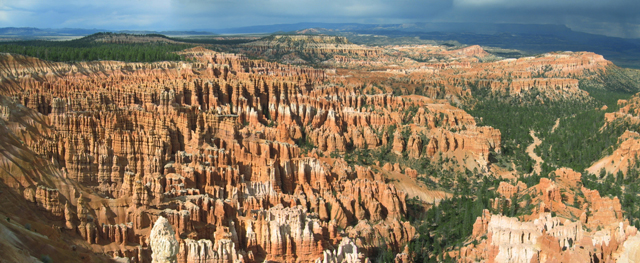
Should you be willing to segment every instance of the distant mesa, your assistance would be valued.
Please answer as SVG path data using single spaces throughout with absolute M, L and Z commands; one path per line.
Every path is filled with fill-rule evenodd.
M 314 43 L 319 44 L 350 44 L 349 40 L 345 37 L 338 36 L 318 35 L 273 35 L 265 38 L 261 41 L 268 42 L 272 42 L 292 44 L 299 44 L 297 43 L 306 44 Z
M 102 32 L 100 33 L 96 33 L 85 37 L 79 40 L 81 41 L 85 41 L 103 43 L 115 43 L 119 44 L 130 43 L 168 43 L 175 44 L 180 42 L 175 41 L 164 35 L 158 34 L 142 34 L 140 35 L 124 33 L 118 33 Z

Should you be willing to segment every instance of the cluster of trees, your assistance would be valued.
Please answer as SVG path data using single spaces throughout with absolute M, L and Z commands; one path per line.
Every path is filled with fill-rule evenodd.
M 425 158 L 415 159 L 407 156 L 391 153 L 391 144 L 371 150 L 349 147 L 343 157 L 351 165 L 373 165 L 374 161 L 379 161 L 381 166 L 387 163 L 398 163 L 403 167 L 407 167 L 417 170 L 419 174 L 427 175 L 417 178 L 433 189 L 437 189 L 451 193 L 453 197 L 443 200 L 438 204 L 426 209 L 425 204 L 416 198 L 408 200 L 407 220 L 413 223 L 417 230 L 419 236 L 408 245 L 414 262 L 453 262 L 446 252 L 454 250 L 463 246 L 473 230 L 473 224 L 477 217 L 481 216 L 484 209 L 489 209 L 495 213 L 502 213 L 515 216 L 522 212 L 515 206 L 501 207 L 495 211 L 491 209 L 490 200 L 497 197 L 495 190 L 502 180 L 489 176 L 484 176 L 476 171 L 466 170 L 462 172 L 456 168 L 456 161 L 445 157 Z M 376 262 L 393 262 L 393 253 L 382 245 L 374 258 Z M 397 136 L 403 136 L 406 141 L 410 135 L 408 130 L 393 125 L 386 128 L 392 142 L 398 128 L 402 130 Z M 429 142 L 425 135 L 424 141 Z M 338 153 L 332 155 L 338 158 Z
M 598 190 L 601 196 L 618 197 L 621 203 L 625 218 L 629 220 L 630 224 L 640 229 L 640 160 L 636 159 L 634 165 L 629 166 L 627 171 L 626 176 L 620 171 L 616 174 L 606 173 L 603 169 L 598 175 L 590 174 L 584 174 L 582 178 L 583 183 L 586 188 Z
M 558 167 L 569 167 L 577 171 L 582 171 L 598 160 L 613 151 L 616 146 L 618 138 L 627 130 L 638 130 L 638 126 L 622 121 L 616 121 L 605 125 L 604 116 L 606 112 L 612 112 L 620 109 L 616 102 L 620 99 L 627 99 L 633 95 L 631 88 L 627 87 L 627 83 L 621 80 L 627 79 L 616 70 L 612 69 L 610 73 L 598 76 L 605 80 L 599 87 L 595 82 L 584 80 L 580 82 L 580 88 L 587 91 L 593 99 L 595 106 L 562 118 L 559 125 L 553 133 L 546 133 L 542 144 L 535 150 L 545 161 L 543 168 L 543 173 L 549 172 Z M 607 106 L 607 110 L 599 110 L 603 106 Z
M 611 69 L 606 73 L 598 74 L 595 80 L 584 80 L 580 82 L 580 88 L 588 92 L 590 96 L 587 100 L 572 98 L 551 101 L 534 90 L 522 98 L 508 98 L 471 84 L 470 87 L 476 99 L 474 105 L 464 109 L 479 120 L 477 124 L 491 126 L 500 130 L 502 135 L 502 153 L 491 156 L 492 161 L 513 161 L 521 172 L 528 173 L 532 172 L 534 162 L 526 152 L 526 147 L 534 141 L 529 134 L 532 129 L 543 142 L 535 151 L 545 160 L 543 175 L 558 167 L 570 167 L 577 171 L 581 171 L 600 158 L 604 151 L 614 146 L 618 137 L 627 129 L 637 128 L 626 124 L 609 125 L 604 130 L 604 113 L 618 110 L 617 101 L 621 99 L 628 99 L 638 88 L 630 86 L 634 81 L 634 77 L 617 69 Z M 552 127 L 559 118 L 561 124 L 552 132 Z M 608 110 L 599 110 L 606 105 Z
M 591 166 L 594 162 L 611 153 L 616 146 L 618 138 L 628 129 L 632 130 L 637 129 L 637 125 L 633 125 L 621 121 L 610 123 L 604 128 L 604 111 L 590 110 L 562 120 L 555 132 L 547 135 L 542 143 L 536 150 L 537 154 L 545 160 L 543 167 L 544 171 L 549 172 L 558 167 L 569 167 L 577 171 L 582 171 Z
M 193 46 L 189 44 L 175 44 L 158 42 L 150 43 L 135 43 L 127 44 L 94 42 L 83 38 L 82 39 L 67 41 L 45 41 L 41 40 L 25 41 L 4 42 L 0 43 L 0 52 L 4 52 L 35 57 L 45 60 L 57 62 L 76 62 L 83 61 L 114 60 L 130 62 L 178 61 L 184 60 L 184 57 L 174 53 Z
M 453 262 L 446 252 L 455 250 L 465 246 L 468 238 L 472 233 L 475 220 L 482 215 L 483 209 L 489 209 L 492 213 L 517 214 L 517 207 L 504 207 L 497 211 L 491 208 L 490 201 L 498 196 L 494 190 L 502 180 L 491 177 L 485 177 L 481 180 L 468 183 L 459 183 L 452 198 L 446 199 L 424 211 L 424 207 L 415 203 L 421 202 L 412 198 L 408 203 L 409 215 L 419 215 L 408 219 L 416 226 L 419 236 L 410 242 L 409 247 L 413 262 Z
M 558 118 L 562 119 L 593 109 L 598 105 L 593 101 L 585 102 L 571 99 L 556 101 L 532 99 L 524 102 L 515 100 L 509 101 L 503 98 L 487 96 L 483 98 L 479 98 L 474 106 L 466 108 L 466 111 L 477 119 L 479 125 L 484 125 L 491 126 L 500 130 L 502 138 L 502 152 L 497 154 L 507 157 L 514 162 L 520 171 L 527 173 L 532 171 L 534 162 L 526 152 L 526 147 L 533 142 L 533 138 L 529 135 L 531 130 L 535 131 L 538 137 L 545 138 L 551 133 L 551 129 Z M 495 155 L 491 157 L 494 162 L 502 158 Z
M 581 89 L 589 91 L 591 98 L 587 100 L 568 99 L 558 101 L 542 100 L 536 94 L 520 99 L 510 100 L 495 94 L 478 92 L 474 94 L 477 100 L 473 107 L 469 107 L 465 110 L 477 118 L 480 125 L 488 125 L 501 130 L 503 142 L 503 153 L 493 153 L 491 157 L 493 162 L 515 162 L 521 172 L 531 173 L 533 161 L 526 152 L 526 147 L 534 141 L 529 134 L 532 129 L 543 140 L 543 144 L 536 149 L 546 162 L 542 174 L 534 174 L 522 180 L 530 187 L 538 183 L 540 179 L 558 167 L 570 167 L 577 171 L 581 171 L 600 158 L 607 149 L 613 149 L 617 139 L 625 130 L 639 128 L 625 123 L 613 123 L 603 129 L 605 110 L 597 110 L 606 104 L 609 112 L 617 110 L 617 100 L 631 97 L 628 87 L 618 87 L 610 83 L 601 88 L 590 86 L 588 82 L 581 82 Z M 409 212 L 410 215 L 423 215 L 410 218 L 417 226 L 419 237 L 409 244 L 415 262 L 446 262 L 451 260 L 446 252 L 462 246 L 471 233 L 473 223 L 486 207 L 493 213 L 499 213 L 509 216 L 520 216 L 531 212 L 531 195 L 516 197 L 516 204 L 524 201 L 528 204 L 523 208 L 505 203 L 494 211 L 487 202 L 496 197 L 496 193 L 487 189 L 498 185 L 500 181 L 484 177 L 480 182 L 476 180 L 466 180 L 458 175 L 451 185 L 447 185 L 447 179 L 454 173 L 446 170 L 434 171 L 442 167 L 425 162 L 420 162 L 415 165 L 405 163 L 409 166 L 427 174 L 440 174 L 438 184 L 427 178 L 420 178 L 430 187 L 442 187 L 453 186 L 454 196 L 423 212 Z M 600 176 L 586 175 L 583 180 L 587 188 L 599 190 L 602 195 L 618 196 L 621 201 L 625 215 L 633 225 L 640 227 L 640 165 L 638 161 L 635 167 L 629 170 L 627 176 L 617 175 Z M 410 210 L 421 209 L 416 200 L 410 200 L 407 205 Z M 482 178 L 473 172 L 467 171 L 466 178 Z M 557 119 L 562 121 L 552 134 L 551 130 Z

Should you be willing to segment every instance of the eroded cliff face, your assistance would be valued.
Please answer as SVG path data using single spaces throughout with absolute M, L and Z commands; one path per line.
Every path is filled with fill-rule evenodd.
M 611 155 L 606 156 L 595 163 L 587 169 L 589 173 L 600 175 L 604 170 L 604 174 L 610 174 L 615 175 L 619 172 L 625 175 L 628 173 L 629 169 L 634 169 L 638 164 L 637 162 L 640 149 L 640 135 L 636 132 L 628 130 L 618 138 L 618 145 Z
M 534 205 L 529 215 L 510 217 L 499 215 L 493 215 L 487 210 L 474 222 L 472 239 L 478 245 L 470 244 L 459 251 L 460 262 L 615 262 L 619 260 L 626 262 L 637 256 L 632 251 L 637 250 L 637 230 L 623 217 L 620 201 L 616 198 L 601 197 L 598 191 L 588 189 L 582 186 L 580 174 L 568 168 L 562 168 L 554 171 L 555 181 L 543 177 L 538 184 L 528 188 L 522 182 L 515 186 L 503 182 L 497 191 L 503 196 L 494 201 L 499 202 L 511 202 L 516 194 L 521 196 L 528 195 L 531 199 L 522 201 L 519 206 L 526 210 L 526 204 Z
M 391 92 L 406 94 L 418 94 L 437 99 L 446 99 L 452 103 L 472 104 L 475 97 L 483 97 L 490 93 L 507 99 L 527 101 L 536 100 L 588 100 L 588 93 L 579 88 L 579 79 L 590 79 L 608 70 L 613 64 L 597 54 L 586 52 L 564 52 L 543 54 L 535 57 L 526 57 L 515 59 L 505 59 L 489 54 L 481 46 L 452 47 L 429 45 L 412 45 L 372 47 L 348 43 L 345 38 L 329 36 L 290 35 L 276 35 L 262 40 L 244 44 L 232 49 L 237 52 L 290 64 L 319 64 L 325 67 L 334 67 L 328 73 L 337 76 L 336 80 L 346 86 L 358 83 L 366 83 L 360 88 L 370 93 Z
M 593 53 L 581 52 L 550 53 L 535 57 L 528 57 L 516 59 L 505 59 L 499 60 L 488 55 L 478 46 L 457 50 L 445 50 L 441 47 L 426 48 L 422 47 L 395 47 L 399 52 L 390 54 L 408 57 L 405 63 L 382 63 L 373 68 L 380 71 L 379 78 L 389 79 L 380 81 L 396 86 L 398 90 L 422 95 L 433 98 L 443 98 L 455 103 L 466 104 L 472 98 L 478 97 L 482 98 L 488 94 L 494 94 L 500 97 L 525 101 L 534 99 L 555 101 L 564 99 L 581 100 L 588 100 L 588 93 L 579 88 L 579 79 L 588 79 L 607 70 L 612 64 L 601 56 Z M 353 62 L 350 68 L 361 69 L 357 62 Z M 426 62 L 417 62 L 412 59 L 426 58 Z M 336 63 L 337 67 L 347 66 L 340 63 Z M 470 52 L 477 55 L 465 55 Z M 353 78 L 357 78 L 358 74 L 353 74 Z
M 378 57 L 383 53 L 383 49 L 379 48 L 363 46 L 350 43 L 345 37 L 316 35 L 274 35 L 260 40 L 243 44 L 237 49 L 243 53 L 253 56 L 260 56 L 265 58 L 280 57 L 280 61 L 287 64 L 307 64 L 311 62 L 320 62 L 331 58 L 336 54 L 343 54 L 349 56 L 353 56 L 369 58 Z M 307 60 L 302 59 L 304 56 Z
M 435 161 L 444 157 L 459 160 L 461 167 L 487 169 L 489 151 L 500 151 L 500 132 L 490 127 L 476 127 L 474 118 L 465 112 L 444 102 L 419 96 L 367 95 L 356 85 L 343 87 L 322 70 L 250 60 L 242 56 L 195 48 L 182 52 L 197 62 L 129 63 L 114 62 L 50 63 L 27 57 L 0 54 L 2 63 L 0 116 L 8 135 L 1 140 L 9 155 L 1 156 L 7 172 L 19 169 L 20 173 L 1 173 L 3 183 L 38 208 L 77 244 L 117 257 L 128 258 L 133 262 L 147 262 L 175 257 L 178 262 L 364 262 L 382 247 L 400 253 L 416 234 L 415 228 L 405 220 L 407 211 L 406 198 L 415 196 L 430 201 L 445 198 L 445 193 L 416 191 L 418 172 L 393 163 L 389 169 L 350 165 L 338 156 L 354 150 L 376 150 L 388 147 L 397 156 Z M 388 176 L 407 176 L 402 183 L 385 183 Z M 156 254 L 161 243 L 170 253 Z M 158 243 L 158 231 L 170 241 Z M 176 244 L 170 240 L 170 229 L 175 231 Z
M 415 160 L 435 164 L 446 164 L 459 171 L 472 170 L 491 176 L 490 152 L 501 152 L 501 133 L 490 127 L 477 127 L 475 118 L 454 105 L 483 92 L 514 98 L 530 96 L 541 99 L 586 98 L 586 93 L 578 88 L 577 77 L 586 78 L 609 67 L 611 63 L 592 53 L 556 53 L 533 57 L 498 61 L 477 45 L 458 49 L 434 46 L 367 47 L 348 43 L 345 39 L 329 37 L 277 37 L 241 46 L 249 54 L 280 54 L 290 64 L 302 63 L 298 55 L 314 53 L 324 66 L 341 68 L 325 70 L 249 59 L 244 56 L 196 48 L 180 52 L 195 62 L 126 63 L 116 62 L 51 63 L 27 57 L 0 54 L 0 132 L 8 135 L 1 138 L 2 185 L 46 218 L 60 234 L 78 247 L 139 263 L 174 259 L 178 262 L 365 262 L 383 248 L 399 253 L 395 260 L 407 262 L 411 257 L 405 245 L 416 236 L 416 228 L 406 221 L 408 197 L 435 204 L 451 194 L 419 184 L 418 177 L 437 178 L 393 160 Z M 598 193 L 581 187 L 579 174 L 559 169 L 556 180 L 543 179 L 538 186 L 502 183 L 497 190 L 504 197 L 493 201 L 496 207 L 523 193 L 532 195 L 535 207 L 531 215 L 518 219 L 486 214 L 473 225 L 478 246 L 467 246 L 459 255 L 461 259 L 502 262 L 547 261 L 555 256 L 605 260 L 615 257 L 610 253 L 626 247 L 625 258 L 634 259 L 635 230 L 623 221 L 619 201 L 600 197 Z M 392 155 L 391 161 L 365 160 L 361 166 L 345 160 L 357 153 Z M 629 134 L 621 145 L 637 139 Z M 569 189 L 579 198 L 565 197 Z M 419 93 L 425 95 L 392 95 L 400 93 Z
M 606 174 L 611 174 L 615 175 L 621 173 L 626 176 L 629 170 L 638 167 L 638 156 L 640 148 L 640 134 L 632 130 L 626 130 L 618 139 L 618 143 L 613 150 L 612 154 L 604 157 L 587 169 L 588 173 L 600 175 L 603 171 Z M 636 94 L 626 100 L 618 100 L 619 111 L 605 113 L 605 126 L 628 125 L 631 127 L 640 124 L 640 95 Z
M 640 95 L 635 93 L 631 98 L 624 100 L 618 100 L 617 104 L 620 107 L 618 111 L 605 114 L 605 119 L 608 124 L 618 121 L 625 121 L 634 124 L 640 123 Z

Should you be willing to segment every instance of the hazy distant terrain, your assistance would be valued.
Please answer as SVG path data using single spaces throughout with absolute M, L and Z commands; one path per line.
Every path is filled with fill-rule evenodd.
M 617 65 L 624 67 L 640 68 L 640 39 L 630 39 L 611 37 L 574 31 L 563 25 L 505 24 L 473 23 L 435 23 L 389 24 L 324 23 L 299 23 L 219 29 L 202 29 L 190 31 L 117 31 L 118 33 L 141 34 L 160 34 L 179 37 L 196 36 L 202 37 L 218 34 L 249 34 L 294 33 L 298 31 L 307 29 L 311 34 L 318 34 L 339 35 L 347 37 L 352 43 L 375 45 L 400 44 L 457 44 L 478 45 L 508 49 L 517 49 L 526 53 L 535 54 L 557 51 L 588 51 L 600 54 Z M 20 39 L 41 39 L 66 40 L 60 37 L 70 37 L 75 38 L 105 31 L 100 29 L 66 29 L 12 28 L 0 28 L 0 41 Z
M 381 43 L 379 38 L 365 38 L 360 35 L 386 36 L 392 38 L 406 37 L 411 38 L 417 37 L 422 40 L 433 40 L 439 43 L 443 41 L 456 41 L 462 44 L 488 46 L 509 49 L 516 49 L 533 54 L 557 51 L 588 51 L 600 54 L 617 65 L 624 67 L 640 68 L 640 39 L 630 39 L 611 37 L 574 31 L 563 25 L 494 24 L 484 23 L 427 23 L 405 24 L 389 24 L 379 25 L 346 23 L 342 24 L 322 23 L 300 23 L 264 26 L 256 26 L 216 30 L 217 33 L 252 33 L 287 32 L 301 30 L 309 28 L 320 28 L 319 33 L 343 35 L 349 38 L 352 42 L 362 44 L 389 44 Z
M 45 29 L 29 27 L 5 27 L 0 29 L 0 39 L 61 39 L 57 37 L 72 36 L 85 36 L 101 32 L 107 32 L 111 30 L 99 29 L 87 29 L 73 28 L 51 29 Z M 158 31 L 136 30 L 121 30 L 112 32 L 116 33 L 139 34 L 161 34 L 171 36 L 180 36 L 203 35 L 211 35 L 214 33 L 199 31 Z

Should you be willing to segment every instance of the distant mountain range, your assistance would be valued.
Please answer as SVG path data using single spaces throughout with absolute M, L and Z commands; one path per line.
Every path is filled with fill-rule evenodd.
M 369 24 L 347 23 L 297 23 L 295 24 L 287 24 L 265 25 L 217 29 L 207 29 L 202 31 L 208 31 L 215 32 L 219 34 L 238 34 L 261 33 L 286 32 L 301 30 L 309 28 L 320 28 L 343 32 L 368 31 L 375 30 L 380 31 L 425 32 L 449 32 L 466 33 L 485 34 L 510 33 L 533 34 L 561 34 L 573 31 L 564 25 L 555 25 L 551 24 L 547 25 L 535 24 L 506 24 L 484 23 L 421 23 L 399 24 Z
M 451 41 L 456 41 L 463 44 L 478 45 L 520 50 L 533 54 L 555 51 L 588 51 L 598 53 L 620 66 L 627 67 L 640 68 L 640 39 L 631 39 L 619 38 L 574 31 L 564 25 L 516 24 L 464 23 L 422 23 L 400 24 L 369 24 L 347 23 L 298 23 L 215 29 L 200 29 L 188 31 L 136 31 L 128 30 L 116 31 L 100 29 L 87 29 L 69 28 L 57 29 L 19 28 L 12 27 L 0 28 L 0 38 L 19 38 L 32 39 L 47 36 L 84 36 L 99 32 L 108 32 L 138 34 L 161 34 L 173 36 L 228 34 L 260 34 L 283 33 L 301 33 L 296 31 L 312 28 L 318 29 L 308 32 L 332 35 L 352 36 L 362 34 L 385 36 L 393 38 L 402 37 L 417 37 L 424 40 Z
M 463 44 L 478 45 L 520 50 L 533 54 L 557 51 L 588 51 L 600 54 L 620 66 L 627 67 L 640 68 L 640 39 L 633 39 L 619 38 L 574 31 L 564 25 L 516 24 L 462 23 L 429 23 L 395 24 L 315 23 L 299 23 L 297 24 L 286 24 L 244 27 L 224 29 L 211 29 L 210 31 L 222 34 L 270 33 L 275 32 L 289 32 L 312 28 L 319 28 L 312 32 L 348 36 L 352 34 L 364 34 L 384 36 L 395 38 L 400 37 L 418 37 L 424 40 L 449 41 L 456 41 Z
M 4 28 L 0 28 L 0 37 L 33 37 L 56 36 L 85 36 L 100 32 L 128 33 L 129 34 L 159 34 L 176 36 L 181 35 L 214 35 L 210 32 L 198 31 L 158 31 L 136 30 L 123 30 L 117 31 L 102 29 L 88 29 L 72 28 L 50 29 L 44 29 L 29 27 L 6 27 Z

